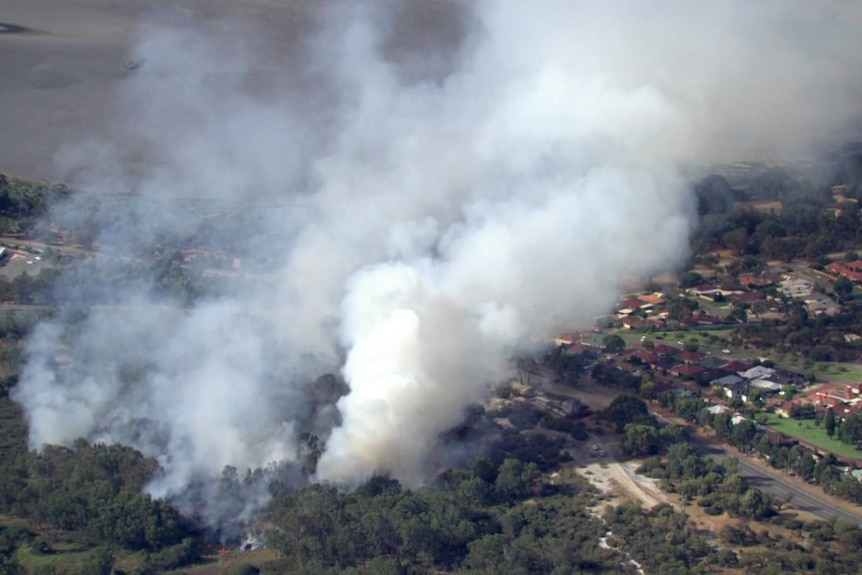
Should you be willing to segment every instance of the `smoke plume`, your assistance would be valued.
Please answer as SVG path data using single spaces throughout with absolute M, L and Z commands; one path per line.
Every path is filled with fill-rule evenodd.
M 384 471 L 413 486 L 427 478 L 437 438 L 508 374 L 513 355 L 534 350 L 557 329 L 587 326 L 618 299 L 621 283 L 671 268 L 685 257 L 693 212 L 687 177 L 709 163 L 751 157 L 794 158 L 839 133 L 858 112 L 861 10 L 850 3 L 757 2 L 529 2 L 525 1 L 316 3 L 301 16 L 274 11 L 266 24 L 162 15 L 140 28 L 133 58 L 144 62 L 117 96 L 117 129 L 71 144 L 58 158 L 81 185 L 154 199 L 187 198 L 242 202 L 257 214 L 241 234 L 208 228 L 207 215 L 146 208 L 130 199 L 122 214 L 111 214 L 98 242 L 105 255 L 89 265 L 111 287 L 115 303 L 74 324 L 41 324 L 29 342 L 29 360 L 14 396 L 28 412 L 32 447 L 80 438 L 129 444 L 160 460 L 166 475 L 149 487 L 152 493 L 176 498 L 229 464 L 240 469 L 302 459 L 301 433 L 316 433 L 327 442 L 316 477 L 350 484 Z M 243 262 L 220 294 L 205 293 L 186 311 L 146 281 L 119 286 L 111 282 L 130 261 L 120 254 L 156 248 L 166 232 L 194 234 L 206 228 L 213 246 L 245 246 L 252 270 Z M 350 391 L 320 403 L 309 383 L 327 370 L 341 373 Z M 277 32 L 290 17 L 306 24 L 287 40 Z M 85 213 L 73 203 L 51 217 L 58 221 Z M 53 360 L 61 344 L 75 361 L 62 369 Z M 146 231 L 129 238 L 125 221 L 147 222 Z M 250 249 L 245 235 L 266 238 Z

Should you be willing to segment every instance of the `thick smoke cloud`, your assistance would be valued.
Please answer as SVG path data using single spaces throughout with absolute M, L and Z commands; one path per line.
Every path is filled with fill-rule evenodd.
M 131 444 L 162 461 L 166 476 L 151 486 L 152 493 L 176 497 L 229 464 L 241 468 L 302 459 L 300 432 L 314 432 L 327 440 L 317 478 L 351 484 L 379 471 L 416 485 L 428 476 L 438 435 L 460 421 L 464 408 L 507 375 L 512 355 L 533 350 L 556 329 L 587 326 L 616 300 L 622 283 L 670 268 L 684 258 L 692 213 L 687 177 L 700 166 L 729 159 L 794 157 L 838 133 L 854 117 L 860 67 L 859 8 L 848 3 L 628 2 L 511 1 L 465 3 L 363 2 L 320 6 L 290 58 L 279 52 L 279 42 L 247 24 L 162 18 L 142 28 L 134 55 L 146 62 L 119 96 L 122 129 L 70 147 L 60 158 L 84 185 L 154 197 L 207 197 L 279 204 L 259 222 L 273 239 L 267 247 L 275 264 L 219 297 L 204 298 L 192 311 L 179 311 L 141 285 L 120 298 L 122 305 L 94 313 L 74 331 L 51 322 L 40 326 L 30 341 L 30 358 L 14 396 L 27 410 L 33 447 L 85 438 Z M 333 409 L 320 409 L 306 384 L 327 370 L 340 370 L 351 390 Z M 115 226 L 101 238 L 104 249 L 130 241 Z M 61 370 L 52 361 L 61 342 L 76 362 Z M 177 222 L 150 214 L 153 234 Z M 193 230 L 204 222 L 190 218 L 182 224 Z

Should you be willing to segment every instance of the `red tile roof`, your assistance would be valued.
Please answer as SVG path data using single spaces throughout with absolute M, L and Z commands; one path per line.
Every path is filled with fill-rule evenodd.
M 679 356 L 682 361 L 689 363 L 693 363 L 701 360 L 706 357 L 705 353 L 688 351 L 683 351 Z
M 695 377 L 700 374 L 707 370 L 702 367 L 695 365 L 690 365 L 685 365 L 674 367 L 672 371 L 680 376 L 687 377 Z
M 739 294 L 731 294 L 728 298 L 731 302 L 735 303 L 744 304 L 748 304 L 756 302 L 765 299 L 765 294 L 762 292 L 746 292 Z
M 678 348 L 664 344 L 659 344 L 654 347 L 654 352 L 661 355 L 677 355 L 680 351 Z
M 843 276 L 855 282 L 862 282 L 862 271 L 858 271 L 858 266 L 851 267 L 851 265 L 839 262 L 835 262 L 826 266 L 826 269 L 832 272 Z

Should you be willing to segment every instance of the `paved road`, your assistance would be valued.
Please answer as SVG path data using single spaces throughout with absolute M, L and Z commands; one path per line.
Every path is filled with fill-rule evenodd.
M 824 520 L 835 518 L 852 523 L 862 524 L 862 509 L 852 504 L 829 495 L 816 487 L 802 485 L 800 480 L 789 477 L 752 457 L 741 454 L 731 447 L 716 443 L 696 433 L 690 425 L 690 443 L 701 453 L 719 461 L 727 457 L 736 457 L 745 478 L 752 485 L 780 500 L 789 494 L 793 495 L 790 507 L 810 513 Z M 576 388 L 558 385 L 550 387 L 554 393 L 565 394 L 579 399 L 594 409 L 604 409 L 619 393 L 600 385 L 592 385 Z M 662 414 L 653 412 L 660 419 L 670 423 L 669 418 Z M 672 423 L 681 423 L 678 419 Z
M 698 435 L 692 434 L 689 441 L 699 452 L 719 461 L 730 456 L 737 457 L 742 472 L 748 483 L 759 488 L 779 500 L 784 499 L 789 493 L 792 497 L 790 507 L 810 513 L 824 520 L 835 518 L 852 523 L 862 524 L 862 511 L 858 507 L 822 492 L 813 492 L 798 484 L 798 481 L 786 476 L 781 472 L 755 461 L 750 457 L 735 453 L 731 453 L 732 449 L 717 445 Z

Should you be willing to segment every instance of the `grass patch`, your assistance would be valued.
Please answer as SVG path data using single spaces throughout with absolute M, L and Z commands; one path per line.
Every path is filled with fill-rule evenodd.
M 820 381 L 829 381 L 849 383 L 854 383 L 862 380 L 862 365 L 846 363 L 842 364 L 828 363 L 821 363 L 816 365 L 812 370 Z
M 24 546 L 17 551 L 16 556 L 21 565 L 30 573 L 41 571 L 49 571 L 51 567 L 57 575 L 81 573 L 83 568 L 91 558 L 92 550 L 69 552 L 63 552 L 58 550 L 45 554 L 38 553 L 31 546 Z
M 832 452 L 837 456 L 857 460 L 862 459 L 862 453 L 853 446 L 845 444 L 836 439 L 832 439 L 828 437 L 823 426 L 816 427 L 813 420 L 798 420 L 782 418 L 774 414 L 766 414 L 769 420 L 768 425 L 775 430 L 788 436 L 793 437 L 815 446 L 824 451 Z

